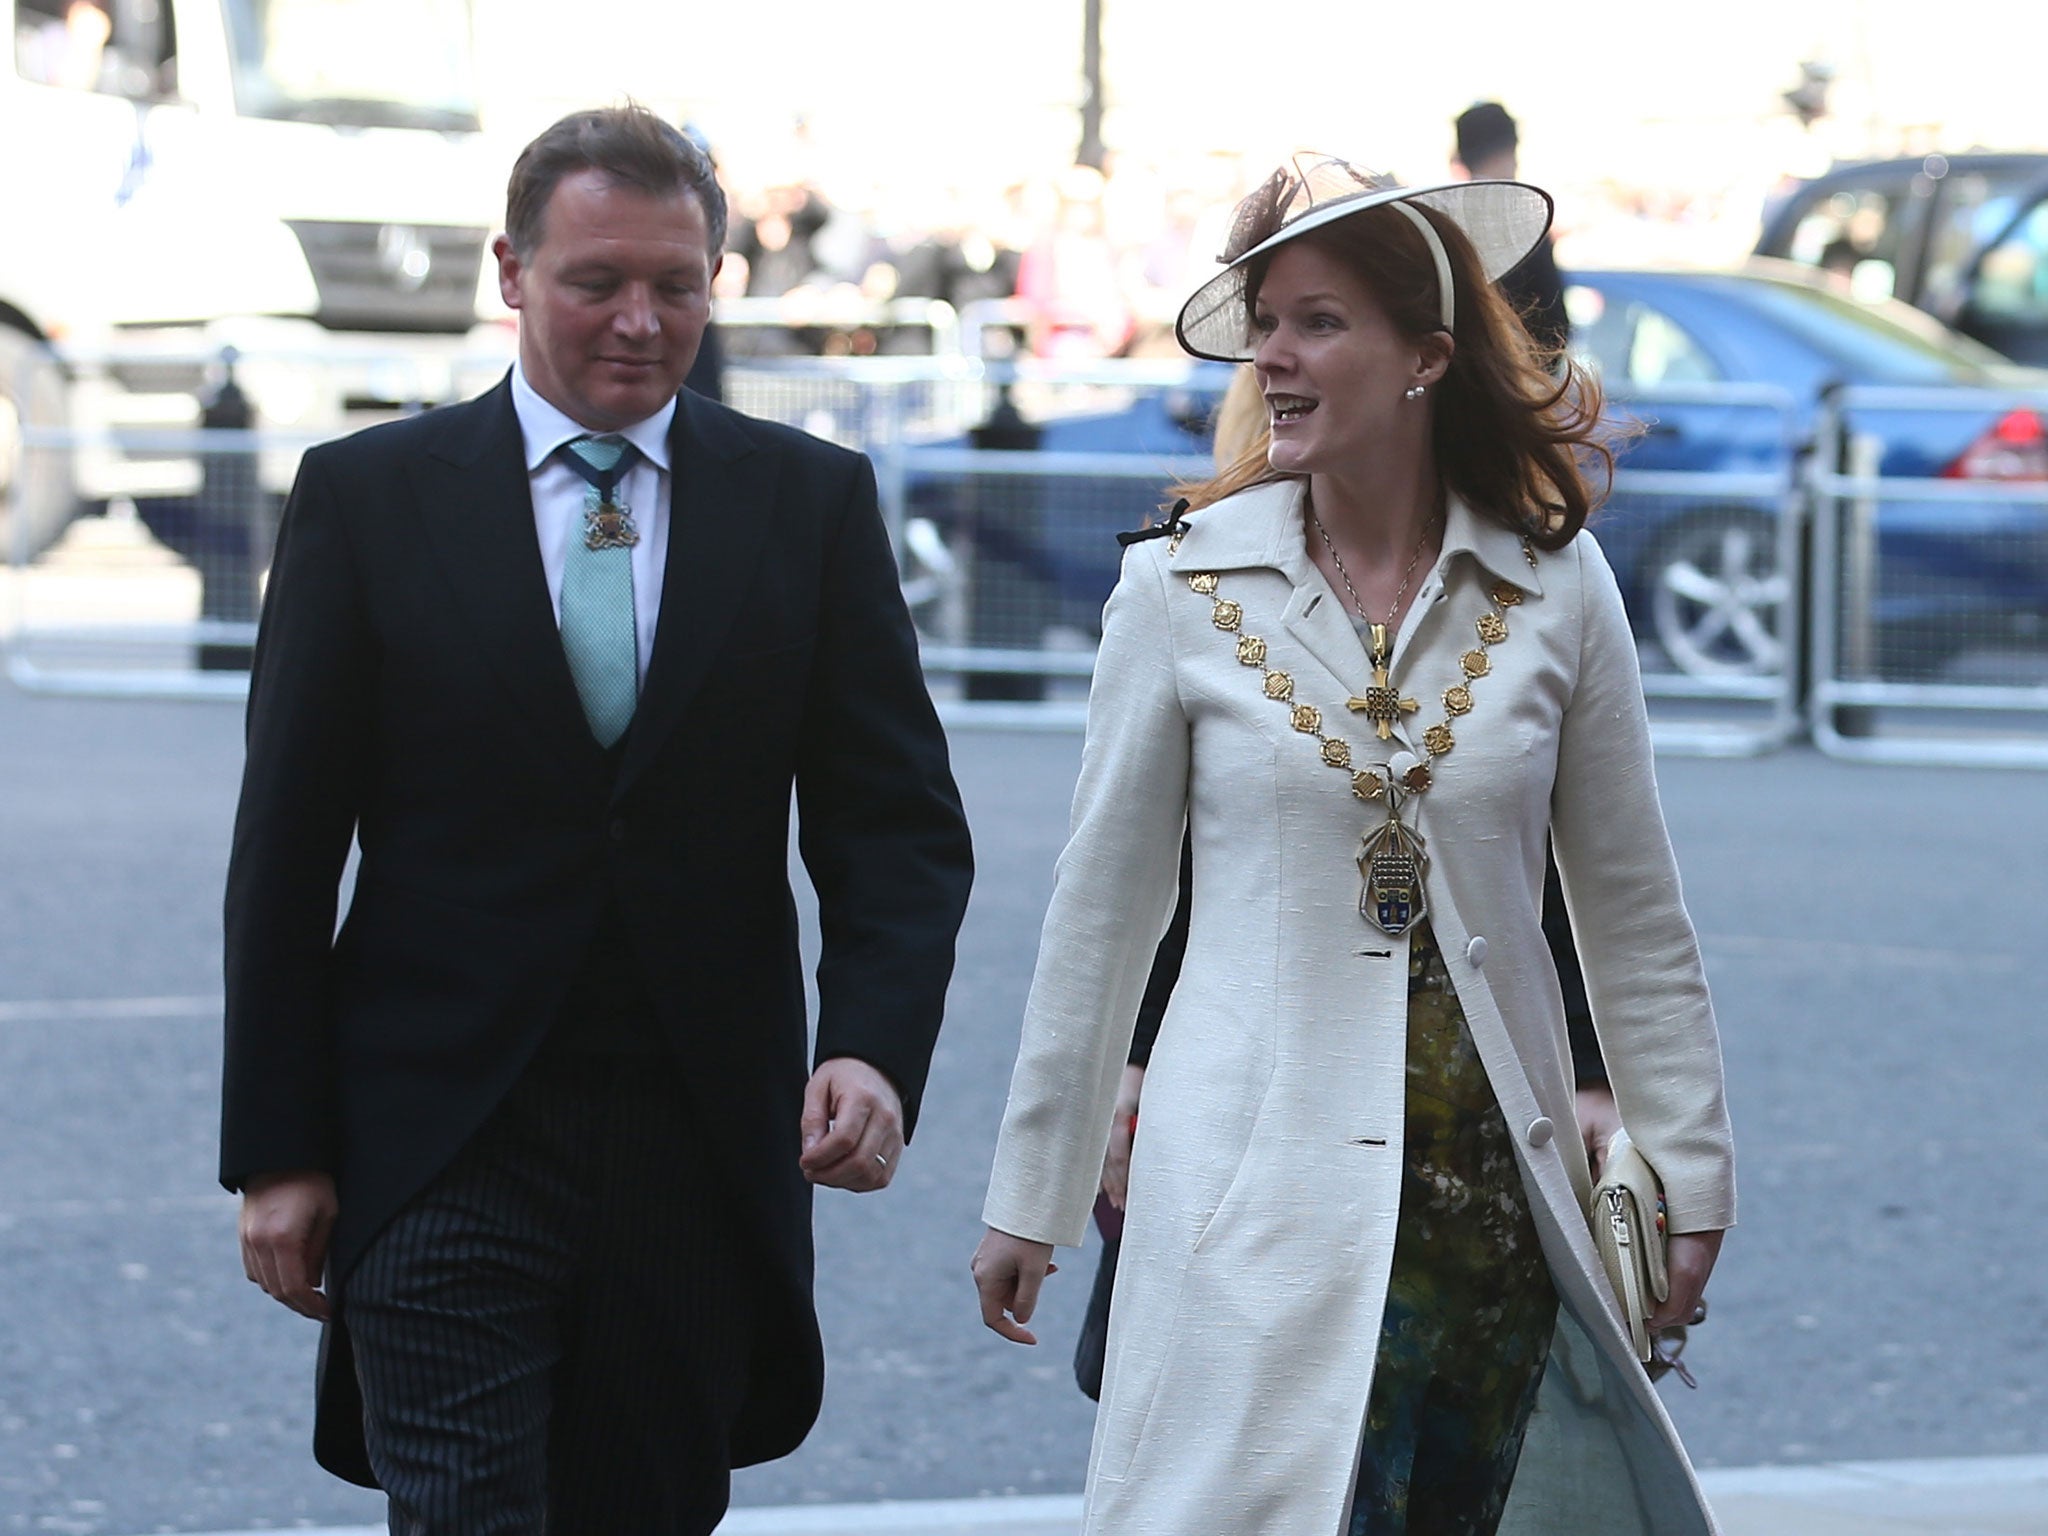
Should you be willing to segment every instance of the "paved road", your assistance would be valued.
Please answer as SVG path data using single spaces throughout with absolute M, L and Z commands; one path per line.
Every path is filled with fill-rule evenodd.
M 2048 1142 L 2041 1115 L 2048 782 L 2033 775 L 1850 768 L 1794 751 L 1757 762 L 1666 761 L 1665 795 L 1722 1011 L 1744 1167 L 1744 1220 L 1714 1285 L 1714 1318 L 1694 1343 L 1702 1390 L 1670 1394 L 1686 1436 L 1705 1465 L 2047 1452 Z M 0 1531 L 124 1533 L 370 1524 L 378 1502 L 318 1474 L 306 1453 L 312 1332 L 240 1280 L 231 1202 L 211 1186 L 217 1081 L 217 906 L 238 755 L 236 712 L 223 706 L 45 700 L 0 689 Z M 821 1303 L 834 1365 L 824 1421 L 796 1458 L 740 1475 L 738 1497 L 751 1505 L 1073 1492 L 1091 1420 L 1066 1371 L 1089 1258 L 1052 1285 L 1039 1352 L 1003 1347 L 974 1321 L 964 1267 L 1079 744 L 1071 736 L 960 734 L 955 751 L 982 865 L 924 1130 L 890 1195 L 820 1201 Z

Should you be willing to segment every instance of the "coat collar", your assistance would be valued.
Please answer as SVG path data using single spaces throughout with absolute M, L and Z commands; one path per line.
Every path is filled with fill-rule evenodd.
M 1292 586 L 1280 620 L 1288 632 L 1352 698 L 1362 697 L 1373 676 L 1370 659 L 1345 606 L 1307 554 L 1304 506 L 1305 480 L 1291 479 L 1256 486 L 1217 503 L 1188 519 L 1188 528 L 1171 556 L 1173 568 L 1182 574 L 1268 568 L 1280 572 Z M 1443 547 L 1435 571 L 1447 585 L 1461 556 L 1478 564 L 1487 583 L 1505 579 L 1532 597 L 1542 595 L 1538 573 L 1524 556 L 1521 536 L 1473 512 L 1455 493 L 1448 499 Z M 1392 724 L 1397 742 L 1414 751 L 1406 717 Z
M 1289 478 L 1252 487 L 1189 516 L 1189 528 L 1172 560 L 1177 569 L 1222 571 L 1260 567 L 1278 570 L 1297 587 L 1321 582 L 1307 554 L 1302 478 Z M 1531 597 L 1543 595 L 1540 573 L 1524 556 L 1522 537 L 1492 519 L 1478 515 L 1455 492 L 1448 497 L 1445 536 L 1436 569 L 1440 578 L 1448 581 L 1458 555 L 1470 556 L 1494 579 L 1506 579 Z

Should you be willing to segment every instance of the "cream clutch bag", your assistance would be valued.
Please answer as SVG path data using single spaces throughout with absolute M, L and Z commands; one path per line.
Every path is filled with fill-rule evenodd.
M 1648 1318 L 1669 1295 L 1664 1198 L 1656 1174 L 1623 1130 L 1616 1130 L 1609 1144 L 1601 1178 L 1593 1191 L 1590 1216 L 1596 1244 L 1626 1320 L 1638 1358 L 1647 1364 L 1655 1357 Z

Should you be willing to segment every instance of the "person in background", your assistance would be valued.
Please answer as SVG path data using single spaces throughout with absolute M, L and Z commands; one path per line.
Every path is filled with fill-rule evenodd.
M 1563 280 L 1554 258 L 1554 236 L 1546 235 L 1520 264 L 1501 279 L 1500 286 L 1542 351 L 1554 359 L 1561 357 L 1570 340 L 1569 318 L 1564 299 Z M 1500 103 L 1488 101 L 1474 104 L 1455 118 L 1453 172 L 1468 180 L 1515 180 L 1518 175 L 1519 131 L 1515 120 Z
M 684 387 L 712 401 L 724 403 L 725 348 L 720 328 L 715 320 L 708 320 L 704 328 L 696 356 L 684 381 Z M 717 174 L 717 159 L 707 135 L 694 123 L 686 121 L 681 124 L 681 132 L 701 152 Z
M 1055 225 L 1025 252 L 1018 271 L 1017 294 L 1032 310 L 1030 345 L 1036 356 L 1085 360 L 1122 355 L 1135 333 L 1136 316 L 1126 289 L 1121 257 L 1110 242 L 1104 203 L 1106 183 L 1101 171 L 1077 164 L 1060 174 Z

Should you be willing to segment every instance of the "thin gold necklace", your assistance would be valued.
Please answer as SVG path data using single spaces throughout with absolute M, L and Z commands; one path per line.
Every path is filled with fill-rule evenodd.
M 1364 712 L 1374 724 L 1380 740 L 1390 740 L 1392 723 L 1405 707 L 1412 711 L 1414 704 L 1399 700 L 1390 682 L 1391 641 L 1390 631 L 1413 576 L 1443 511 L 1440 506 L 1426 522 L 1396 589 L 1385 623 L 1372 620 L 1334 543 L 1314 509 L 1311 497 L 1304 491 L 1304 509 L 1308 519 L 1321 538 L 1356 611 L 1367 626 L 1369 656 L 1373 669 L 1373 682 L 1367 693 Z

